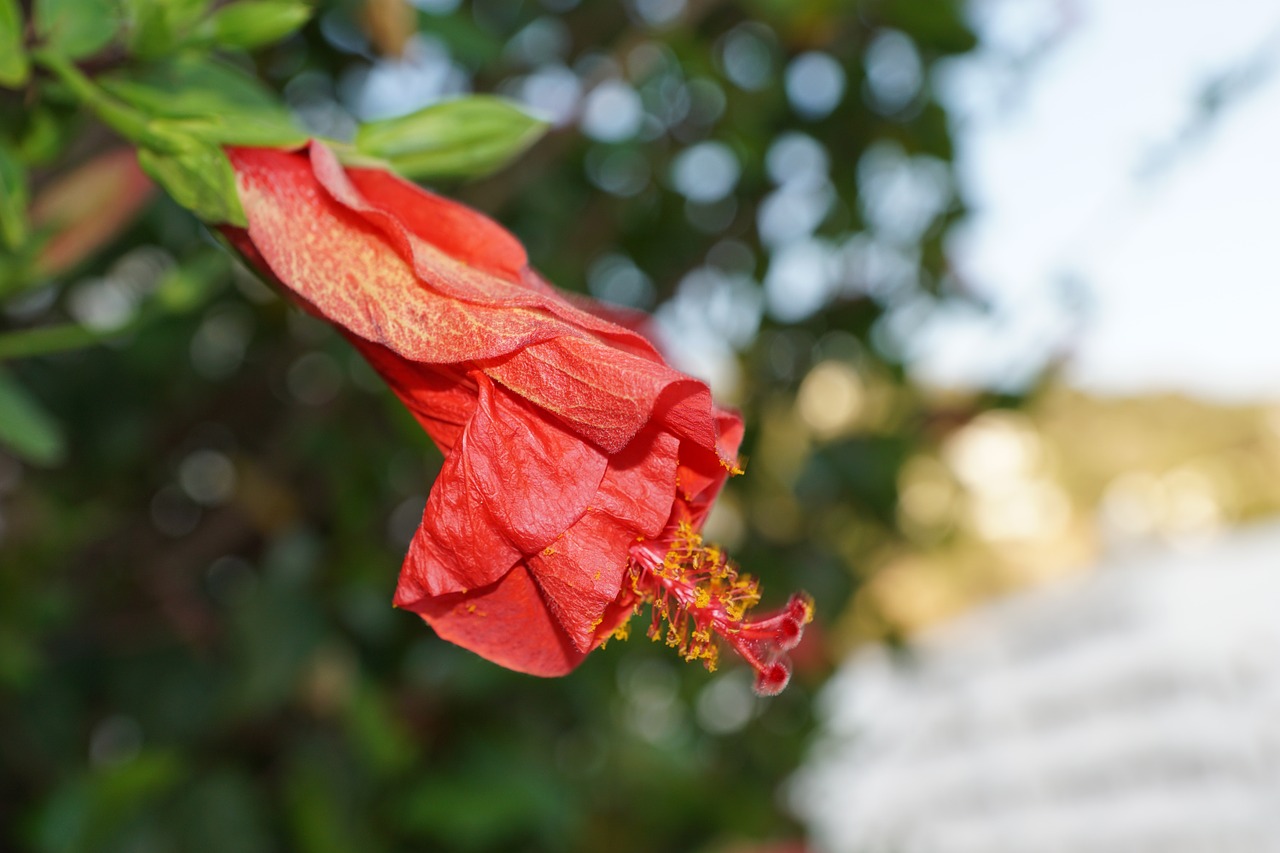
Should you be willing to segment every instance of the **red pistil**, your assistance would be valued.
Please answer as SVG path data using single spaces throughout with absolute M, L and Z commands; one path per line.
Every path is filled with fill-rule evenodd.
M 736 567 L 717 547 L 704 545 L 702 537 L 685 521 L 667 529 L 658 541 L 640 541 L 632 546 L 629 579 L 633 606 L 648 602 L 653 610 L 648 635 L 653 640 L 664 638 L 668 645 L 677 648 L 687 661 L 701 660 L 709 671 L 715 670 L 719 652 L 714 637 L 718 635 L 756 670 L 755 691 L 762 695 L 775 695 L 787 686 L 792 667 L 785 653 L 796 646 L 813 614 L 812 602 L 805 593 L 794 594 L 784 609 L 764 617 L 749 619 L 745 615 L 761 598 L 755 578 L 739 574 Z M 625 634 L 625 623 L 619 631 Z

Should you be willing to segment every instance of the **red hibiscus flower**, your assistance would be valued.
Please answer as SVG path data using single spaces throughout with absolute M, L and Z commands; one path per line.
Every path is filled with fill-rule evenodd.
M 664 638 L 688 657 L 714 667 L 717 635 L 755 667 L 759 691 L 773 694 L 785 686 L 791 668 L 784 653 L 796 644 L 812 610 L 806 597 L 797 595 L 783 611 L 761 620 L 745 614 L 759 598 L 758 588 L 697 533 L 726 477 L 736 472 L 741 418 L 714 405 L 706 385 L 670 368 L 646 339 L 593 313 L 590 303 L 566 298 L 531 271 L 522 246 L 496 222 L 378 169 L 344 168 L 327 148 L 314 142 L 306 150 L 230 149 L 248 227 L 223 232 L 249 260 L 308 309 L 339 328 L 383 377 L 446 456 L 401 572 L 394 604 L 420 614 L 440 636 L 511 669 L 542 676 L 564 675 L 611 635 L 625 632 L 626 621 L 642 603 L 653 605 L 651 636 Z

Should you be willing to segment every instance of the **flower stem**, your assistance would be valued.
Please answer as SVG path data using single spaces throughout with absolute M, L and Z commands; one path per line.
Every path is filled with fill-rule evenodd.
M 108 332 L 100 332 L 72 323 L 68 323 L 0 334 L 0 361 L 4 361 L 78 349 L 96 345 L 128 333 L 134 330 L 135 324 L 131 323 Z
M 165 138 L 153 131 L 147 118 L 144 114 L 113 98 L 96 85 L 72 63 L 63 57 L 49 51 L 43 50 L 33 53 L 32 59 L 54 75 L 81 103 L 90 108 L 106 124 L 122 136 L 136 143 L 163 150 L 167 147 Z

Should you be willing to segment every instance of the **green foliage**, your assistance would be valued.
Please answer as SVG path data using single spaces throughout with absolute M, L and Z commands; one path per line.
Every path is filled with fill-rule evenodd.
M 182 776 L 182 766 L 177 756 L 170 753 L 140 754 L 128 762 L 91 774 L 64 787 L 36 820 L 35 837 L 37 848 L 43 853 L 75 853 L 119 849 L 121 838 L 131 836 L 129 823 L 172 788 Z
M 91 81 L 56 57 L 46 58 L 45 62 L 116 130 L 139 145 L 139 163 L 177 202 L 208 223 L 245 224 L 231 168 L 222 145 L 296 145 L 305 140 L 276 100 L 252 77 L 230 65 L 209 57 L 186 56 L 140 66 Z
M 385 160 L 399 173 L 414 179 L 484 175 L 499 169 L 533 144 L 547 131 L 547 125 L 505 99 L 488 96 L 472 96 L 439 103 L 405 116 L 361 125 L 356 137 L 356 147 L 362 153 Z
M 215 11 L 200 27 L 198 34 L 220 46 L 239 49 L 256 49 L 275 42 L 294 32 L 308 20 L 312 13 L 311 4 L 298 0 L 240 0 Z
M 49 51 L 67 59 L 79 59 L 94 54 L 110 43 L 116 35 L 121 20 L 115 0 L 38 0 L 35 4 L 35 19 L 36 31 Z
M 91 346 L 102 342 L 109 337 L 74 323 L 68 323 L 10 332 L 0 335 L 0 360 L 22 358 Z
M 157 285 L 154 299 L 157 310 L 173 314 L 185 314 L 200 308 L 212 298 L 225 280 L 230 262 L 226 254 L 206 249 L 195 253 L 165 274 Z
M 29 65 L 23 45 L 23 19 L 17 0 L 0 0 L 0 87 L 17 88 L 25 84 L 29 76 Z
M 854 509 L 866 518 L 879 520 L 887 526 L 892 526 L 898 497 L 898 474 L 912 449 L 912 444 L 897 436 L 868 436 L 835 442 L 815 452 L 797 483 L 797 495 L 807 503 L 831 502 Z
M 128 46 L 132 54 L 144 59 L 153 59 L 171 54 L 184 45 L 190 32 L 206 13 L 210 0 L 123 0 L 122 4 L 128 24 L 127 31 Z
M 5 447 L 28 461 L 42 465 L 58 464 L 65 456 L 65 442 L 62 429 L 51 415 L 20 385 L 7 375 L 0 373 L 0 447 Z
M 98 83 L 105 92 L 147 117 L 167 139 L 183 135 L 211 145 L 238 145 L 287 147 L 300 144 L 306 139 L 279 102 L 257 79 L 229 63 L 209 57 L 183 56 L 173 59 L 144 65 L 98 78 Z
M 27 215 L 26 211 L 28 200 L 25 169 L 15 153 L 10 150 L 0 140 L 0 245 L 14 251 L 19 249 L 26 243 L 28 231 Z
M 13 128 L 19 131 L 16 138 L 17 151 L 21 160 L 31 165 L 45 165 L 55 159 L 65 146 L 68 129 L 59 118 L 55 110 L 48 108 L 35 108 L 24 112 L 20 126 Z

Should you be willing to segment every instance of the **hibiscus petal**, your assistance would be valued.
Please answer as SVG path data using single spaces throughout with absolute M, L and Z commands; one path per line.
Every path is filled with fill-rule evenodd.
M 728 460 L 736 460 L 739 448 L 744 436 L 744 426 L 740 413 L 718 407 L 713 407 L 713 416 L 715 420 L 718 434 L 717 449 L 720 458 Z
M 404 359 L 382 346 L 348 334 L 348 339 L 360 352 L 422 426 L 443 454 L 448 455 L 475 411 L 476 391 L 474 382 L 456 368 L 430 366 Z
M 266 149 L 229 149 L 241 201 L 249 221 L 248 237 L 273 274 L 298 297 L 331 322 L 355 335 L 382 345 L 407 358 L 428 363 L 456 363 L 508 354 L 530 343 L 577 331 L 541 311 L 515 306 L 483 305 L 459 302 L 423 286 L 409 264 L 393 249 L 382 232 L 332 199 L 317 181 L 306 154 Z
M 382 169 L 353 169 L 343 172 L 360 196 L 374 208 L 394 216 L 408 231 L 433 244 L 445 254 L 470 266 L 519 284 L 529 260 L 523 246 L 501 226 L 473 209 L 435 194 Z M 338 165 L 329 150 L 317 145 L 313 157 L 318 178 L 332 187 L 326 178 L 331 164 Z
M 411 608 L 430 624 L 440 637 L 478 654 L 502 666 L 532 675 L 550 677 L 566 674 L 580 663 L 585 655 L 575 649 L 550 613 L 536 585 L 524 565 L 518 565 L 497 582 L 471 592 L 424 598 L 414 603 Z
M 528 346 L 509 356 L 480 363 L 484 371 L 506 387 L 556 416 L 578 433 L 612 454 L 623 450 L 650 421 L 661 421 L 679 434 L 713 450 L 717 438 L 711 415 L 711 396 L 705 384 L 681 374 L 666 365 L 628 354 L 591 337 L 561 337 Z
M 550 546 L 528 560 L 528 570 L 542 591 L 551 612 L 576 648 L 584 653 L 595 647 L 595 631 L 609 605 L 617 599 L 626 570 L 628 549 L 637 536 L 631 528 L 601 512 L 590 511 Z
M 345 169 L 330 150 L 322 144 L 312 143 L 310 156 L 316 178 L 335 201 L 364 217 L 383 232 L 426 284 L 456 299 L 495 306 L 539 308 L 566 322 L 565 334 L 586 330 L 653 361 L 662 361 L 656 350 L 645 337 L 569 302 L 529 270 L 525 250 L 513 236 L 494 221 L 465 205 L 443 198 L 381 170 Z
M 655 536 L 665 526 L 674 496 L 673 490 L 677 471 L 679 440 L 666 431 L 652 430 L 643 433 L 622 451 L 612 457 L 591 507 L 628 524 L 636 535 Z
M 402 573 L 397 597 L 412 601 L 414 594 L 440 595 L 490 584 L 527 555 L 540 552 L 584 513 L 605 474 L 608 458 L 553 419 L 492 384 L 485 376 L 477 374 L 478 398 L 475 413 L 448 456 L 427 501 L 422 522 L 411 545 Z
M 586 652 L 598 645 L 598 627 L 607 608 L 618 598 L 627 566 L 629 549 L 638 536 L 659 535 L 671 512 L 679 441 L 668 433 L 649 433 L 641 437 L 611 461 L 591 507 L 574 525 L 538 554 L 528 559 L 528 566 L 558 621 L 579 650 Z

